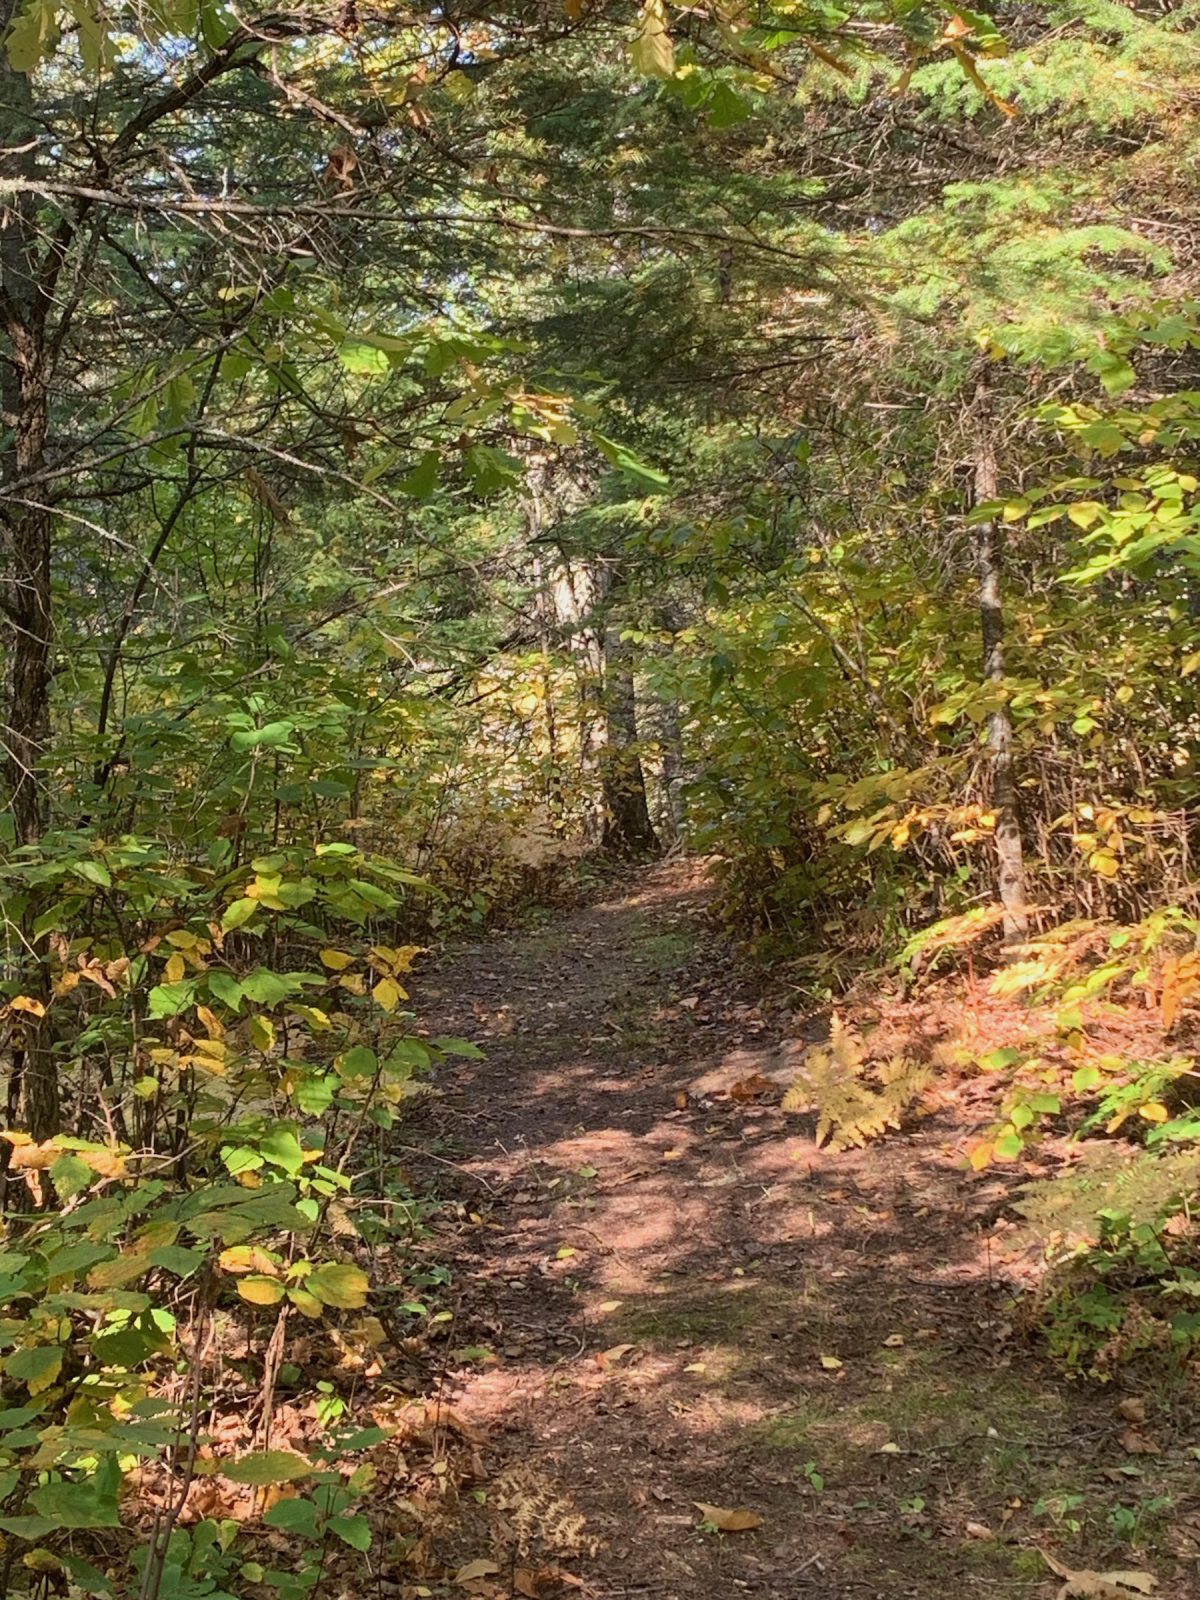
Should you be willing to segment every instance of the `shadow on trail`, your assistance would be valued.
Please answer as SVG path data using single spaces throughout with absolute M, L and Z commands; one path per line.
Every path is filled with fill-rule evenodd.
M 932 1121 L 866 1150 L 834 1157 L 814 1149 L 810 1124 L 777 1109 L 799 1047 L 778 1040 L 739 991 L 703 918 L 705 888 L 691 868 L 651 871 L 621 900 L 575 912 L 550 929 L 496 939 L 454 956 L 429 982 L 433 1027 L 478 1039 L 487 1059 L 456 1066 L 432 1115 L 459 1167 L 438 1174 L 462 1202 L 456 1224 L 443 1223 L 434 1250 L 455 1272 L 457 1346 L 485 1345 L 491 1354 L 448 1378 L 455 1409 L 496 1436 L 502 1457 L 551 1484 L 587 1519 L 576 1549 L 554 1549 L 553 1529 L 540 1531 L 546 1553 L 582 1574 L 589 1595 L 698 1600 L 722 1595 L 961 1594 L 964 1583 L 1011 1595 L 1040 1590 L 1046 1570 L 1031 1541 L 1056 1532 L 1033 1509 L 1041 1499 L 1093 1492 L 1098 1454 L 1112 1455 L 1117 1414 L 1065 1389 L 1011 1338 L 1012 1294 L 988 1246 L 996 1193 L 961 1170 L 961 1132 Z M 702 1531 L 695 1502 L 756 1510 L 763 1527 L 733 1536 Z M 761 1098 L 736 1098 L 749 1079 Z

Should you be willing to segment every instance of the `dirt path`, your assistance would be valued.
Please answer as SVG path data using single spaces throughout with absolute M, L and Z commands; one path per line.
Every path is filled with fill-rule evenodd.
M 539 1570 L 561 1567 L 594 1599 L 830 1596 L 1053 1595 L 1054 1585 L 1036 1543 L 1074 1565 L 1145 1566 L 1173 1574 L 1171 1597 L 1192 1592 L 1182 1578 L 1197 1546 L 1180 1493 L 1156 1507 L 1154 1473 L 1122 1452 L 1117 1397 L 1066 1386 L 1010 1333 L 1011 1296 L 988 1247 L 998 1191 L 963 1173 L 958 1130 L 939 1115 L 867 1152 L 832 1157 L 816 1151 L 805 1119 L 785 1118 L 763 1080 L 785 1085 L 797 1049 L 735 984 L 702 915 L 705 887 L 693 868 L 673 865 L 630 880 L 625 892 L 533 931 L 498 936 L 427 973 L 416 1001 L 434 1029 L 476 1039 L 487 1059 L 457 1064 L 433 1113 L 441 1190 L 458 1198 L 457 1220 L 442 1220 L 431 1253 L 454 1271 L 456 1347 L 486 1346 L 490 1354 L 453 1358 L 446 1389 L 457 1414 L 490 1434 L 492 1489 L 478 1492 L 479 1528 L 460 1522 L 452 1560 L 478 1556 L 488 1518 L 518 1527 L 524 1593 L 560 1592 Z M 759 1513 L 761 1529 L 724 1533 L 700 1529 L 696 1502 Z M 508 1593 L 504 1555 L 479 1592 Z M 1133 1506 L 1134 1531 L 1113 1522 L 1117 1506 Z

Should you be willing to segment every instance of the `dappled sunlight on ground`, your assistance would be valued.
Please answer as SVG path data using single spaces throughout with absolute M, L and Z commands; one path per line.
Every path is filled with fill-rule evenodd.
M 437 1174 L 445 1187 L 460 1170 L 464 1203 L 454 1227 L 443 1224 L 432 1253 L 454 1263 L 457 1341 L 486 1353 L 447 1372 L 446 1391 L 458 1412 L 493 1435 L 504 1459 L 537 1467 L 579 1507 L 597 1553 L 575 1559 L 591 1596 L 692 1600 L 746 1593 L 773 1600 L 875 1593 L 887 1597 L 1042 1593 L 1044 1568 L 1034 1541 L 1064 1537 L 1034 1505 L 1094 1480 L 1098 1458 L 1117 1475 L 1121 1460 L 1112 1404 L 1064 1386 L 1013 1340 L 1020 1284 L 1005 1262 L 997 1222 L 1016 1175 L 966 1171 L 963 1141 L 988 1110 L 951 1075 L 928 1115 L 878 1145 L 837 1155 L 814 1146 L 812 1117 L 783 1115 L 778 1101 L 822 1023 L 766 1014 L 732 975 L 703 919 L 704 883 L 693 867 L 674 865 L 632 881 L 631 891 L 529 935 L 510 934 L 454 956 L 420 999 L 436 1030 L 474 1037 L 488 1059 L 455 1067 L 430 1115 L 452 1160 Z M 696 1503 L 751 1507 L 765 1518 L 762 1533 L 726 1537 L 698 1532 Z M 918 1015 L 913 1047 L 928 1058 L 947 1046 L 948 1017 Z

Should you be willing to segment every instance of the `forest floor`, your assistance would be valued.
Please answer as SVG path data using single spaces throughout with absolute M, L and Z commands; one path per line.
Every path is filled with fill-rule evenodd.
M 1000 1250 L 1014 1173 L 970 1173 L 962 1142 L 990 1113 L 969 1095 L 949 1095 L 913 1127 L 860 1151 L 834 1155 L 814 1147 L 812 1119 L 778 1109 L 807 1030 L 738 971 L 706 911 L 708 892 L 698 867 L 680 862 L 623 879 L 602 901 L 450 953 L 419 982 L 415 1004 L 433 1030 L 475 1039 L 486 1058 L 453 1063 L 412 1137 L 435 1152 L 415 1165 L 449 1203 L 433 1214 L 427 1254 L 452 1269 L 454 1324 L 436 1400 L 476 1460 L 433 1542 L 454 1583 L 412 1592 L 670 1600 L 860 1596 L 1054 1595 L 1062 1585 L 1041 1552 L 1070 1568 L 1148 1569 L 1166 1600 L 1193 1596 L 1200 1535 L 1189 1407 L 1181 1396 L 1066 1378 L 1022 1329 L 1019 1276 Z M 755 1513 L 762 1524 L 740 1531 L 716 1531 L 698 1505 Z

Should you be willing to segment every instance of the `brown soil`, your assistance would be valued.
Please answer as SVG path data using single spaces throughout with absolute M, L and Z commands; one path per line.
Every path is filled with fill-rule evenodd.
M 467 1572 L 446 1591 L 697 1600 L 719 1597 L 1053 1595 L 1058 1585 L 1037 1547 L 1071 1567 L 1148 1568 L 1171 1599 L 1192 1594 L 1200 1525 L 1189 1497 L 1195 1465 L 1176 1399 L 1149 1396 L 1145 1429 L 1158 1454 L 1129 1454 L 1118 1405 L 1134 1388 L 1070 1382 L 1017 1333 L 1016 1283 L 995 1231 L 1012 1179 L 965 1169 L 962 1141 L 989 1113 L 968 1095 L 947 1095 L 933 1115 L 865 1150 L 836 1156 L 814 1148 L 811 1119 L 784 1116 L 777 1102 L 805 1040 L 792 1011 L 771 1008 L 737 972 L 705 913 L 707 889 L 698 868 L 678 863 L 630 878 L 603 902 L 451 954 L 419 984 L 414 1004 L 433 1030 L 477 1040 L 487 1058 L 455 1064 L 413 1142 L 436 1152 L 415 1164 L 453 1204 L 438 1213 L 428 1254 L 453 1270 L 451 1349 L 440 1395 L 465 1429 L 487 1435 L 487 1477 L 447 1524 L 440 1559 Z M 696 1504 L 757 1512 L 762 1527 L 738 1532 L 711 1531 Z

